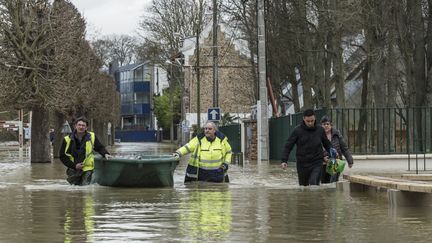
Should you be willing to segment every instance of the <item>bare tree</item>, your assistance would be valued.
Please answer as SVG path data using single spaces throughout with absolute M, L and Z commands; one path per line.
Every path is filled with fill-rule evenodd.
M 51 162 L 48 134 L 49 115 L 48 110 L 48 105 L 61 97 L 56 97 L 56 87 L 58 87 L 58 82 L 54 59 L 56 42 L 50 24 L 51 4 L 47 1 L 42 0 L 34 1 L 18 1 L 4 0 L 0 2 L 0 15 L 2 19 L 0 22 L 0 29 L 2 37 L 1 44 L 3 50 L 0 55 L 0 62 L 5 68 L 4 76 L 1 77 L 0 87 L 1 91 L 0 99 L 6 104 L 19 109 L 26 108 L 33 110 L 32 138 L 40 142 L 36 143 L 32 143 L 32 162 Z
M 85 34 L 85 22 L 77 10 L 68 0 L 57 0 L 53 2 L 46 0 L 29 1 L 19 0 L 0 0 L 0 6 L 0 64 L 1 68 L 0 83 L 0 100 L 4 105 L 18 109 L 27 109 L 33 111 L 32 128 L 32 140 L 37 142 L 32 143 L 31 162 L 50 162 L 49 127 L 50 113 L 54 114 L 59 117 L 58 130 L 65 118 L 81 112 L 85 113 L 90 108 L 98 106 L 101 102 L 90 104 L 87 98 L 95 95 L 103 86 L 99 85 L 92 90 L 88 87 L 98 76 L 101 63 L 84 38 Z
M 255 101 L 259 99 L 258 80 L 257 65 L 255 61 L 257 54 L 257 18 L 256 14 L 257 12 L 257 8 L 256 1 L 235 0 L 227 1 L 222 1 L 220 9 L 222 13 L 221 16 L 227 19 L 226 23 L 233 29 L 239 30 L 240 34 L 236 37 L 243 40 L 247 41 L 249 52 L 249 62 L 251 66 L 252 79 L 253 83 L 251 84 L 254 88 L 254 97 Z
M 114 61 L 111 54 L 111 49 L 112 44 L 111 44 L 109 39 L 107 38 L 99 38 L 101 39 L 96 39 L 91 42 L 91 45 L 93 49 L 98 57 L 102 62 L 105 68 L 109 68 L 109 66 L 110 62 Z
M 137 41 L 134 37 L 127 35 L 114 35 L 106 36 L 96 40 L 92 41 L 92 47 L 95 51 L 97 56 L 102 60 L 104 67 L 108 68 L 110 62 L 117 62 L 121 66 L 129 64 L 134 60 L 135 56 L 135 50 L 137 46 Z
M 147 10 L 147 14 L 143 16 L 140 24 L 141 36 L 143 39 L 144 48 L 141 48 L 141 52 L 146 56 L 144 59 L 151 60 L 157 63 L 163 63 L 174 55 L 178 53 L 183 43 L 183 39 L 191 36 L 195 36 L 196 31 L 194 29 L 196 20 L 203 17 L 203 13 L 199 12 L 199 1 L 165 0 L 159 0 L 157 1 L 153 1 L 151 7 Z M 204 2 L 204 0 L 198 0 Z

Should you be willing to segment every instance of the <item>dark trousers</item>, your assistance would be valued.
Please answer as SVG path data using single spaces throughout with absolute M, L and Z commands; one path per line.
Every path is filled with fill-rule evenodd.
M 186 170 L 185 183 L 195 181 L 217 182 L 229 182 L 229 178 L 227 173 L 223 170 L 222 169 L 214 170 L 210 170 L 200 169 L 194 166 L 188 165 L 187 169 Z M 190 177 L 186 174 L 198 174 L 198 178 Z
M 324 165 L 322 166 L 321 183 L 330 183 L 337 182 L 339 178 L 340 174 L 339 172 L 333 175 L 328 174 L 326 171 L 326 165 Z
M 92 178 L 93 170 L 89 171 L 87 171 L 83 172 L 81 183 L 81 185 L 88 185 L 92 183 Z
M 298 175 L 299 185 L 305 186 L 312 185 L 319 185 L 320 183 L 322 167 L 322 161 L 319 163 L 313 163 L 312 165 L 304 166 L 300 164 L 302 163 L 297 163 L 297 171 Z
M 80 170 L 76 170 L 69 168 L 68 168 L 66 172 L 68 177 L 67 180 L 71 185 L 87 185 L 91 184 L 93 170 L 87 171 L 84 172 Z

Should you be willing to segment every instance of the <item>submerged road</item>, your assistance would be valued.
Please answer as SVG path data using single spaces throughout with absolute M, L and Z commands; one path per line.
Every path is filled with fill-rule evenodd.
M 93 185 L 85 187 L 69 186 L 65 180 L 65 167 L 58 159 L 49 164 L 30 164 L 27 156 L 20 157 L 18 151 L 12 149 L 0 150 L 0 242 L 207 242 L 412 242 L 429 242 L 432 234 L 432 210 L 423 208 L 390 208 L 384 195 L 372 197 L 365 192 L 346 194 L 335 189 L 335 184 L 309 187 L 298 186 L 294 164 L 284 171 L 279 168 L 279 164 L 261 165 L 251 162 L 242 166 L 234 165 L 229 169 L 231 184 L 198 183 L 184 186 L 183 182 L 187 159 L 182 159 L 174 174 L 175 186 L 167 188 L 116 188 Z M 170 154 L 177 148 L 169 144 L 147 143 L 123 143 L 109 149 L 116 154 L 123 156 L 142 154 Z M 407 172 L 403 162 L 385 161 L 374 162 L 358 159 L 353 169 L 347 169 L 346 173 L 367 173 L 371 172 L 390 173 Z

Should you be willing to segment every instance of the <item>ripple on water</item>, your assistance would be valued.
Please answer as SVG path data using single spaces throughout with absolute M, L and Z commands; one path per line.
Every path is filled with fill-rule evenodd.
M 432 226 L 432 214 L 430 209 L 409 208 L 392 210 L 388 206 L 387 201 L 368 193 L 342 193 L 335 189 L 335 184 L 306 187 L 298 186 L 296 170 L 293 166 L 284 171 L 277 165 L 260 165 L 230 166 L 229 172 L 231 184 L 195 183 L 187 185 L 183 183 L 187 160 L 183 160 L 174 173 L 174 188 L 116 188 L 94 185 L 82 187 L 68 185 L 64 178 L 64 166 L 57 160 L 51 164 L 29 166 L 28 162 L 13 161 L 0 161 L 0 242 L 104 242 L 188 242 L 303 242 L 307 241 L 324 242 L 429 242 Z M 129 147 L 125 145 L 114 150 L 126 154 L 133 151 L 172 151 L 170 145 L 159 148 L 154 144 L 133 144 Z

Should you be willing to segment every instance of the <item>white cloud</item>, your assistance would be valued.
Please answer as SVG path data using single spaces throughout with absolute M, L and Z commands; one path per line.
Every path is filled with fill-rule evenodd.
M 149 6 L 152 0 L 70 0 L 77 8 L 84 17 L 87 22 L 87 35 L 90 36 L 99 35 L 122 34 L 135 35 L 138 28 L 140 17 L 144 15 L 145 11 L 145 7 Z

